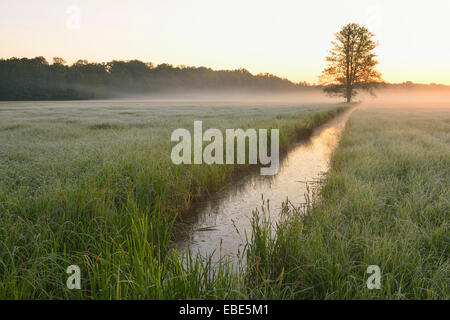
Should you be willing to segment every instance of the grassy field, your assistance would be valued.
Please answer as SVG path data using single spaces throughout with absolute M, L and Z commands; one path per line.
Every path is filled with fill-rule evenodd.
M 228 165 L 208 165 L 174 166 L 170 160 L 170 135 L 173 129 L 181 127 L 192 130 L 193 120 L 203 120 L 203 128 L 280 128 L 280 147 L 285 150 L 299 136 L 310 134 L 313 128 L 334 116 L 343 106 L 204 106 L 152 106 L 136 102 L 72 102 L 0 103 L 0 299 L 52 299 L 75 298 L 123 299 L 132 298 L 171 299 L 188 298 L 240 298 L 249 296 L 239 275 L 234 273 L 225 265 L 217 269 L 192 257 L 187 265 L 183 265 L 177 255 L 169 250 L 174 220 L 178 214 L 189 208 L 194 201 L 222 187 L 239 167 Z M 82 290 L 69 291 L 66 287 L 66 267 L 74 264 L 81 267 Z
M 286 207 L 283 220 L 273 232 L 263 215 L 256 216 L 254 222 L 254 236 L 249 249 L 248 292 L 252 297 L 263 298 L 311 299 L 450 299 L 449 251 L 450 245 L 450 147 L 450 109 L 372 108 L 356 109 L 348 123 L 339 147 L 333 157 L 332 168 L 319 194 L 314 195 L 305 217 L 304 211 Z M 368 290 L 365 282 L 369 276 L 366 272 L 368 265 L 378 265 L 381 269 L 381 290 Z

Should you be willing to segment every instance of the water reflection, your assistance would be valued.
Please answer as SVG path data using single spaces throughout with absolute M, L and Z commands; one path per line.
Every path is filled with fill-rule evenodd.
M 176 242 L 175 247 L 183 254 L 189 245 L 193 253 L 199 252 L 203 255 L 214 253 L 213 259 L 217 261 L 221 256 L 235 259 L 238 253 L 243 251 L 245 236 L 250 237 L 252 211 L 261 206 L 262 195 L 270 201 L 270 217 L 272 221 L 277 221 L 282 202 L 288 199 L 294 205 L 298 206 L 305 202 L 306 182 L 318 179 L 328 170 L 331 154 L 338 144 L 340 135 L 351 112 L 349 111 L 315 130 L 311 138 L 295 146 L 284 158 L 281 162 L 278 174 L 274 176 L 260 176 L 258 170 L 246 176 L 205 202 L 198 205 L 194 213 L 183 218 L 188 228 L 187 237 Z

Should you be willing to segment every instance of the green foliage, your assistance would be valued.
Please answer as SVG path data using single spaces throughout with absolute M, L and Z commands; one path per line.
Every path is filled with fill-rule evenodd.
M 150 63 L 144 63 L 138 60 L 124 61 L 114 61 L 106 63 L 90 63 L 85 60 L 80 60 L 70 66 L 65 65 L 65 61 L 61 58 L 54 58 L 53 64 L 49 65 L 43 57 L 38 57 L 33 59 L 22 58 L 0 59 L 0 100 L 68 100 L 109 98 L 126 94 L 140 94 L 169 92 L 183 90 L 296 90 L 308 87 L 305 83 L 295 84 L 287 80 L 268 74 L 253 75 L 244 69 L 215 71 L 204 67 L 176 67 L 166 64 L 161 64 L 155 67 Z
M 313 193 L 307 206 L 301 209 L 284 204 L 281 221 L 274 226 L 264 205 L 254 213 L 253 232 L 246 252 L 247 264 L 234 268 L 226 262 L 214 267 L 210 257 L 200 258 L 191 254 L 181 259 L 171 248 L 174 219 L 200 197 L 222 187 L 239 166 L 173 166 L 170 161 L 170 133 L 174 128 L 191 126 L 194 119 L 205 119 L 204 126 L 227 127 L 279 127 L 283 150 L 297 138 L 297 132 L 310 133 L 311 129 L 336 114 L 338 108 L 258 107 L 143 107 L 138 103 L 95 102 L 71 103 L 0 103 L 0 160 L 0 294 L 0 298 L 67 299 L 176 299 L 197 298 L 230 299 L 448 299 L 449 247 L 449 120 L 447 111 L 367 109 L 355 111 L 344 133 L 340 146 L 333 156 L 332 168 L 319 194 Z M 65 288 L 65 268 L 72 264 L 80 264 L 82 272 L 82 291 L 70 291 Z M 379 265 L 382 271 L 381 290 L 368 290 L 365 285 L 367 265 Z
M 369 91 L 377 86 L 377 84 L 381 79 L 381 74 L 374 68 L 379 62 L 375 59 L 376 55 L 373 51 L 378 45 L 373 39 L 374 35 L 364 27 L 354 23 L 350 23 L 343 27 L 336 35 L 336 41 L 332 41 L 333 47 L 330 51 L 330 55 L 326 59 L 328 65 L 323 71 L 321 79 L 325 85 L 324 91 L 331 95 L 336 95 L 344 97 L 349 103 L 357 93 L 358 89 Z
M 240 276 L 227 263 L 214 268 L 210 259 L 203 260 L 190 254 L 182 260 L 171 248 L 174 220 L 192 205 L 193 201 L 219 189 L 227 183 L 234 172 L 246 169 L 236 165 L 174 165 L 170 159 L 170 135 L 173 130 L 180 127 L 191 128 L 194 120 L 204 119 L 204 126 L 222 129 L 251 126 L 257 128 L 280 127 L 281 148 L 286 149 L 297 137 L 296 132 L 305 132 L 329 119 L 343 109 L 335 106 L 278 106 L 274 107 L 238 106 L 215 107 L 211 106 L 151 106 L 137 102 L 92 102 L 30 102 L 0 103 L 0 220 L 0 299 L 119 299 L 244 298 L 246 290 Z M 66 288 L 66 268 L 73 264 L 79 265 L 82 273 L 82 291 L 71 291 Z
M 285 206 L 282 220 L 274 229 L 261 214 L 254 220 L 252 240 L 249 247 L 250 274 L 249 291 L 256 298 L 331 299 L 449 299 L 449 261 L 450 229 L 449 211 L 450 185 L 449 112 L 441 110 L 404 110 L 367 109 L 355 111 L 344 133 L 340 146 L 334 154 L 332 169 L 319 194 L 313 196 L 313 204 L 305 210 Z M 369 265 L 378 265 L 381 269 L 381 290 L 369 290 L 366 286 L 367 277 L 366 270 Z

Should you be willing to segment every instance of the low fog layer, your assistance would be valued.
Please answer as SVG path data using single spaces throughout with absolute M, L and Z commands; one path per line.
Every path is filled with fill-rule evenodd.
M 344 101 L 340 98 L 327 96 L 320 88 L 312 88 L 307 90 L 301 90 L 293 92 L 266 92 L 262 91 L 258 92 L 252 91 L 233 91 L 229 90 L 213 91 L 190 91 L 166 93 L 167 94 L 159 93 L 144 95 L 122 95 L 118 100 L 146 101 L 154 103 L 164 103 L 173 102 L 177 104 L 207 104 L 209 103 L 229 105 L 240 104 L 290 104 L 311 104 L 338 103 Z
M 375 91 L 375 97 L 368 94 L 362 94 L 356 98 L 361 101 L 363 106 L 385 107 L 390 108 L 435 108 L 442 109 L 440 108 L 449 109 L 450 107 L 450 90 L 446 89 L 438 90 L 440 89 L 383 89 Z
M 162 94 L 138 95 L 126 95 L 116 100 L 129 101 L 143 101 L 148 102 L 153 105 L 161 104 L 186 105 L 207 105 L 211 104 L 218 105 L 282 105 L 327 104 L 344 103 L 345 99 L 338 97 L 331 97 L 324 93 L 321 88 L 311 88 L 307 90 L 301 90 L 293 92 L 272 92 L 228 91 L 191 91 Z M 450 108 L 450 90 L 446 89 L 396 88 L 376 89 L 373 95 L 366 92 L 360 93 L 355 100 L 365 106 L 423 108 Z

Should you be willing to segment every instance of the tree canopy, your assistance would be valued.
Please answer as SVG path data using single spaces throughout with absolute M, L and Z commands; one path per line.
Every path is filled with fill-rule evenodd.
M 294 83 L 288 80 L 269 74 L 263 74 L 253 75 L 245 69 L 216 71 L 205 67 L 189 67 L 181 66 L 175 67 L 169 64 L 160 64 L 156 66 L 136 60 L 124 61 L 113 61 L 105 63 L 93 63 L 82 59 L 69 66 L 62 58 L 55 57 L 50 65 L 43 56 L 31 59 L 23 58 L 0 59 L 0 100 L 58 100 L 110 98 L 122 94 L 138 94 L 157 93 L 181 90 L 222 90 L 226 89 L 239 90 L 295 90 L 307 87 L 306 83 Z
M 355 23 L 351 23 L 344 26 L 339 32 L 335 34 L 336 40 L 332 42 L 333 47 L 330 51 L 330 55 L 326 57 L 328 65 L 322 72 L 321 80 L 325 86 L 324 89 L 328 94 L 341 96 L 345 98 L 347 102 L 351 102 L 352 98 L 361 90 L 371 91 L 381 81 L 381 74 L 375 68 L 378 63 L 376 59 L 376 54 L 372 51 L 379 45 L 374 39 L 374 34 L 364 27 Z

